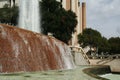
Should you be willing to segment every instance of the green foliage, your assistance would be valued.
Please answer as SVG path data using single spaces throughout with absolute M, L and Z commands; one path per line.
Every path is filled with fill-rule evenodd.
M 4 8 L 8 8 L 9 6 L 9 4 L 6 4 L 2 7 Z
M 105 53 L 108 52 L 110 54 L 120 54 L 120 38 L 118 37 L 113 38 L 113 37 L 108 40 L 104 37 L 102 37 L 100 33 L 98 31 L 91 29 L 85 29 L 83 32 L 83 34 L 79 34 L 78 36 L 78 40 L 82 47 L 89 46 L 98 48 L 98 52 L 101 53 L 101 52 Z
M 114 37 L 111 38 L 108 40 L 110 45 L 110 52 L 113 54 L 120 54 L 120 37 L 112 38 Z
M 78 42 L 84 47 L 88 45 L 91 45 L 93 47 L 98 46 L 100 43 L 101 38 L 101 34 L 97 31 L 90 28 L 86 29 L 85 29 L 82 34 L 79 34 L 78 37 Z
M 48 34 L 49 32 L 53 34 L 53 36 L 66 43 L 68 43 L 68 42 L 72 37 L 71 35 L 74 31 L 75 26 L 76 28 L 77 22 L 75 13 L 73 13 L 73 12 L 69 10 L 70 11 L 67 11 L 61 7 L 61 3 L 56 1 L 57 0 L 42 0 L 41 3 L 41 8 L 42 14 L 41 12 L 42 16 L 42 22 L 41 20 L 42 31 L 44 34 Z
M 0 22 L 3 23 L 10 23 L 16 25 L 18 21 L 17 22 L 18 14 L 18 7 L 11 7 L 13 8 L 6 7 L 6 4 L 3 9 L 2 7 L 0 10 Z
M 86 29 L 85 29 L 82 34 L 80 34 L 78 35 L 78 39 L 79 45 L 80 43 L 82 47 L 88 46 L 93 47 L 99 48 L 98 49 L 99 53 L 104 52 L 109 52 L 109 48 L 110 50 L 109 45 L 109 44 L 106 38 L 102 37 L 100 33 L 97 31 L 90 28 Z
M 100 41 L 101 44 L 99 46 L 99 53 L 101 52 L 105 52 L 103 53 L 108 52 L 110 54 L 111 54 L 110 51 L 110 45 L 108 41 L 104 36 L 101 41 L 100 39 L 101 43 Z

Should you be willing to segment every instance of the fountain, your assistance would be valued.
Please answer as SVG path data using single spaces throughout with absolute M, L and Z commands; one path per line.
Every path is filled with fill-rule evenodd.
M 52 37 L 47 36 L 40 34 L 39 34 L 41 30 L 40 31 L 39 5 L 39 1 L 37 0 L 20 0 L 19 13 L 19 23 L 20 29 L 19 27 L 15 27 L 3 24 L 0 24 L 0 72 L 18 72 L 22 71 L 26 72 L 37 71 L 53 70 L 64 69 L 71 69 L 75 67 L 70 50 L 70 48 L 64 43 Z M 37 32 L 39 33 L 36 33 Z
M 23 71 L 27 72 L 36 71 L 55 70 L 62 69 L 70 69 L 74 68 L 74 63 L 71 55 L 70 48 L 64 43 L 52 37 L 46 36 L 41 34 L 26 30 L 18 28 L 18 27 L 9 26 L 9 25 L 0 24 L 0 71 L 3 72 L 18 72 Z
M 20 0 L 20 3 L 19 12 L 20 10 L 19 15 L 19 27 L 25 29 L 40 33 L 41 32 L 40 27 L 40 17 L 39 12 L 40 14 L 39 7 L 39 1 L 37 0 Z

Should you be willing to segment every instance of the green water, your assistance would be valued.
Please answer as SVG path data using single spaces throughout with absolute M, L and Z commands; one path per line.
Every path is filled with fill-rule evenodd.
M 23 73 L 15 73 L 11 74 L 13 73 L 9 74 L 0 74 L 0 80 L 98 80 L 94 78 L 90 76 L 89 76 L 82 71 L 84 69 L 89 67 L 83 66 L 79 66 L 81 67 L 77 67 L 76 69 L 67 70 L 63 70 L 51 71 L 41 72 L 37 72 Z
M 120 74 L 115 74 L 109 73 L 111 74 L 99 75 L 102 77 L 112 80 L 120 80 Z

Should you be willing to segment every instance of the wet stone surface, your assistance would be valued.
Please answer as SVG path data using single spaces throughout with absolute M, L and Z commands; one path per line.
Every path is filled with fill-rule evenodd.
M 36 72 L 24 73 L 20 73 L 6 74 L 1 74 L 0 76 L 0 80 L 98 80 L 94 78 L 90 76 L 89 76 L 82 71 L 84 69 L 89 67 L 87 66 L 80 66 L 74 69 L 64 70 L 57 70 L 51 71 L 53 70 L 49 71 Z
M 1 29 L 0 38 L 0 72 L 5 73 L 14 72 L 18 72 L 22 71 L 26 72 L 37 71 L 56 70 L 57 69 L 70 69 L 74 67 L 74 65 L 73 60 L 71 56 L 72 56 L 69 48 L 66 44 L 54 38 L 37 33 L 30 31 L 11 26 L 3 24 L 0 24 L 0 31 Z

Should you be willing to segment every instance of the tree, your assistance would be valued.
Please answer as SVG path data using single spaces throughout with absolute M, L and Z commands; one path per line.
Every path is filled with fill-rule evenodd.
M 17 25 L 18 19 L 17 21 L 18 15 L 18 7 L 14 7 L 10 8 L 5 6 L 5 7 L 0 9 L 0 22 L 4 23 L 8 23 L 12 24 Z
M 110 45 L 110 53 L 115 54 L 120 54 L 120 37 L 113 37 L 108 40 Z
M 66 43 L 68 43 L 68 41 L 72 38 L 71 34 L 75 31 L 76 24 L 77 26 L 76 14 L 69 10 L 70 11 L 67 11 L 61 7 L 61 3 L 56 1 L 57 0 L 42 0 L 41 3 L 42 20 L 41 21 L 42 31 L 44 34 L 48 34 L 49 32 L 53 34 L 53 36 L 62 41 Z
M 101 34 L 97 31 L 90 28 L 86 29 L 85 29 L 82 34 L 79 34 L 78 37 L 78 42 L 82 45 L 80 46 L 86 47 L 84 46 L 90 45 L 91 47 L 98 46 L 100 42 Z
M 100 44 L 98 45 L 99 49 L 99 53 L 104 52 L 102 53 L 106 53 L 106 52 L 110 54 L 111 54 L 110 51 L 110 45 L 108 41 L 105 37 L 102 37 L 101 40 Z
M 99 32 L 96 30 L 94 30 L 90 28 L 86 29 L 85 29 L 82 34 L 79 34 L 78 37 L 78 41 L 79 43 L 82 47 L 89 46 L 91 47 L 89 48 L 94 47 L 98 48 L 98 53 L 105 52 L 103 53 L 108 52 L 109 52 L 109 46 L 108 42 L 106 38 L 101 36 L 100 32 Z

